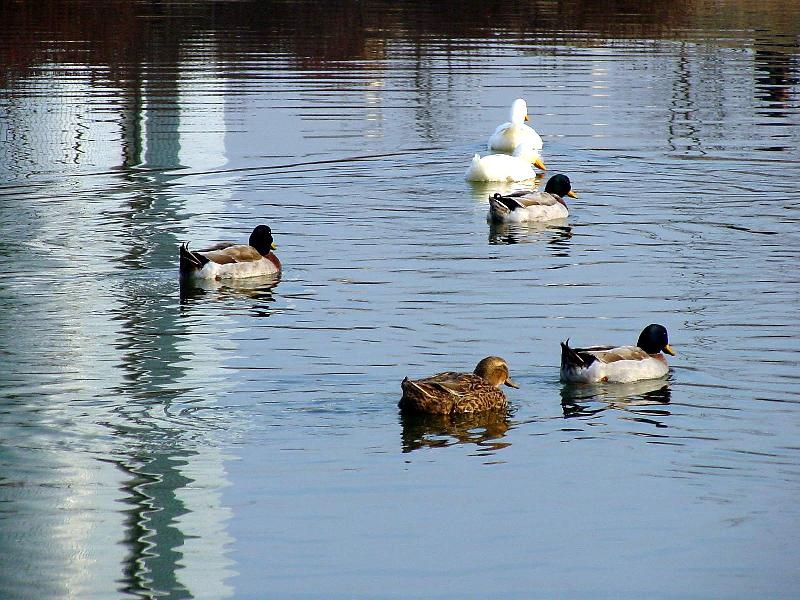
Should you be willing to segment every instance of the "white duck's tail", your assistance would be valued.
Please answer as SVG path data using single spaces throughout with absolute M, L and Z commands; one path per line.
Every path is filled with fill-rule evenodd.
M 475 154 L 470 165 L 465 174 L 465 179 L 468 181 L 486 181 L 488 178 L 487 174 L 481 162 L 481 158 L 479 154 Z

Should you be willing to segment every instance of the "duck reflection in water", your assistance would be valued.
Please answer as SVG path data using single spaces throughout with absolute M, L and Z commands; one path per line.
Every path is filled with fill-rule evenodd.
M 402 451 L 406 453 L 423 448 L 440 448 L 463 444 L 474 444 L 485 452 L 494 452 L 509 446 L 511 442 L 501 441 L 510 427 L 511 409 L 507 409 L 474 413 L 443 415 L 418 413 L 400 412 L 402 431 Z
M 569 255 L 569 243 L 572 237 L 572 227 L 568 224 L 567 219 L 558 219 L 545 222 L 507 223 L 490 223 L 489 234 L 489 243 L 495 245 L 539 242 L 545 240 L 547 245 L 551 247 L 555 256 L 565 257 Z
M 253 301 L 252 308 L 253 315 L 259 317 L 270 317 L 274 311 L 270 306 L 275 300 L 273 291 L 280 281 L 280 275 L 267 275 L 238 280 L 180 280 L 180 304 L 187 307 L 203 301 L 234 301 L 243 299 Z
M 759 114 L 775 119 L 784 118 L 791 107 L 792 90 L 800 81 L 798 77 L 798 63 L 794 55 L 784 52 L 764 48 L 763 42 L 756 45 L 754 61 L 756 67 L 755 84 L 755 98 L 763 102 L 769 110 L 760 110 Z
M 562 410 L 565 418 L 580 417 L 590 417 L 611 409 L 623 410 L 637 415 L 637 421 L 651 424 L 659 428 L 668 427 L 659 419 L 671 415 L 668 409 L 654 407 L 670 405 L 671 392 L 668 380 L 661 378 L 628 383 L 565 384 L 561 391 Z
M 468 182 L 474 200 L 482 205 L 487 206 L 489 201 L 486 199 L 496 193 L 503 195 L 507 195 L 517 192 L 537 189 L 544 177 L 544 173 L 537 173 L 535 178 L 522 182 L 472 181 Z

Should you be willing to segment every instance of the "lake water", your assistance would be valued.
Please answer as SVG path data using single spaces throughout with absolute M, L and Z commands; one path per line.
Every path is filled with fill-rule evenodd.
M 34 3 L 0 2 L 0 267 L 0 595 L 4 598 L 795 598 L 800 592 L 800 378 L 797 336 L 800 293 L 800 5 L 789 1 L 473 2 L 71 2 L 52 0 Z M 548 174 L 566 173 L 579 195 L 564 224 L 489 228 L 486 196 L 500 186 L 467 184 L 462 173 L 517 97 L 527 98 L 532 124 L 544 137 Z M 401 378 L 471 368 L 490 353 L 505 357 L 520 390 L 509 390 L 510 412 L 455 421 L 403 418 L 397 411 Z M 559 342 L 633 344 L 643 325 L 666 324 L 676 352 L 669 379 L 625 386 L 565 387 L 558 380 Z M 179 290 L 177 245 L 244 239 L 260 222 L 271 225 L 285 270 L 281 279 Z

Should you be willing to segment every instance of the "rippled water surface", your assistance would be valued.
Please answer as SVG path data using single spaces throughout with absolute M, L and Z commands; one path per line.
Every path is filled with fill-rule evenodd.
M 791 598 L 800 590 L 800 480 L 799 267 L 800 7 L 789 1 L 442 3 L 341 2 L 48 2 L 0 2 L 0 268 L 0 584 L 3 598 L 531 598 Z M 543 226 L 488 227 L 486 196 L 501 186 L 466 184 L 463 171 L 516 97 L 526 97 L 550 173 L 567 173 L 579 195 L 567 220 Z M 505 357 L 518 384 L 508 413 L 454 420 L 407 418 L 397 411 L 401 378 L 472 366 L 489 353 Z M 650 321 L 666 324 L 677 352 L 668 379 L 621 386 L 568 387 L 558 382 L 559 341 L 630 343 Z M 272 226 L 284 268 L 282 279 L 179 289 L 177 244 L 243 240 L 259 222 Z

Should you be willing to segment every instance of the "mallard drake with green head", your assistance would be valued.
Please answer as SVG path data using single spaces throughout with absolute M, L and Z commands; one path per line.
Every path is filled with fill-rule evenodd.
M 503 195 L 497 193 L 489 197 L 489 210 L 487 214 L 487 220 L 492 223 L 541 222 L 568 217 L 569 213 L 564 197 L 577 198 L 577 194 L 571 189 L 571 183 L 568 177 L 562 174 L 558 174 L 551 177 L 548 181 L 543 192 L 529 191 L 521 191 Z
M 562 381 L 576 383 L 595 383 L 600 382 L 623 383 L 663 377 L 668 373 L 669 367 L 662 351 L 674 357 L 675 353 L 670 346 L 666 328 L 658 324 L 651 324 L 644 328 L 639 337 L 636 346 L 597 346 L 582 348 L 573 348 L 569 346 L 569 339 L 561 343 L 562 350 L 560 375 Z
M 518 387 L 510 378 L 506 361 L 500 357 L 490 356 L 480 360 L 473 373 L 445 372 L 419 380 L 410 380 L 407 376 L 401 383 L 403 395 L 399 403 L 400 409 L 405 411 L 438 414 L 453 414 L 468 413 L 505 408 L 507 404 L 505 394 L 498 387 L 504 384 L 514 388 Z
M 236 279 L 279 274 L 281 270 L 281 262 L 273 252 L 276 247 L 273 241 L 271 229 L 265 225 L 259 225 L 252 231 L 247 245 L 223 242 L 205 250 L 193 251 L 188 249 L 188 243 L 181 244 L 179 253 L 181 277 L 206 280 L 213 279 Z

